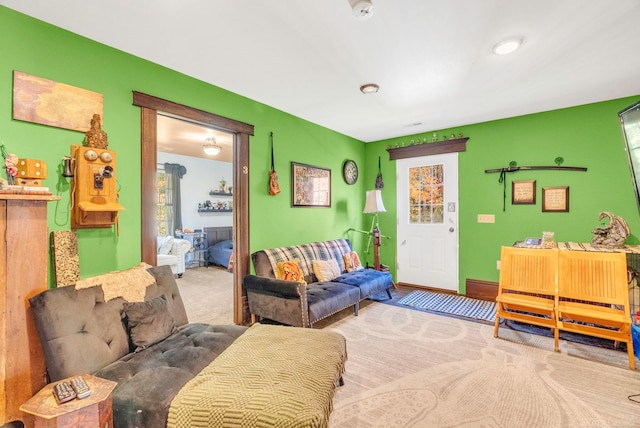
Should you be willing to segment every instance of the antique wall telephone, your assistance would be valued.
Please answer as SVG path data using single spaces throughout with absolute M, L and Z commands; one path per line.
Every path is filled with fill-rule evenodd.
M 68 176 L 69 170 L 73 171 L 71 202 L 71 229 L 86 228 L 106 228 L 116 224 L 118 212 L 124 210 L 123 206 L 119 204 L 115 178 L 116 170 L 116 155 L 114 151 L 103 148 L 72 145 L 70 158 L 65 158 L 65 171 L 63 175 Z

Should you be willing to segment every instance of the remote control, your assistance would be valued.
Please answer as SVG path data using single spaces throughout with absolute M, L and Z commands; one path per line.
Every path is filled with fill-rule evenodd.
M 69 382 L 62 381 L 56 384 L 52 391 L 59 405 L 60 404 L 65 403 L 76 398 L 76 393 Z
M 85 381 L 82 376 L 78 376 L 71 379 L 70 382 L 71 386 L 75 392 L 78 399 L 82 399 L 88 397 L 91 393 L 90 389 Z

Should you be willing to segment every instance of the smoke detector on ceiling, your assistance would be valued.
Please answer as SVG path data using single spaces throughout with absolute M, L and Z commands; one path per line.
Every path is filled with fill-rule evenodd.
M 373 14 L 374 10 L 374 6 L 371 0 L 349 0 L 352 8 L 353 14 L 357 19 L 366 19 L 370 18 Z

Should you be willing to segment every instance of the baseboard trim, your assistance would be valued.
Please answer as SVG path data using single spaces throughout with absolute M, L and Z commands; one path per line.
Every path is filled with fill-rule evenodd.
M 447 294 L 452 294 L 457 295 L 458 293 L 457 291 L 440 289 L 438 288 L 429 287 L 425 286 L 421 286 L 409 283 L 399 282 L 400 283 L 395 283 L 399 286 L 415 289 L 415 290 L 430 291 L 442 293 Z
M 495 301 L 498 293 L 498 283 L 496 282 L 472 279 L 466 278 L 466 296 L 482 300 Z

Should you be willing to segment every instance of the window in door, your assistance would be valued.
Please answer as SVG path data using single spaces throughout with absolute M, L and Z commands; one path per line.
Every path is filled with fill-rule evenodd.
M 442 224 L 444 221 L 444 187 L 443 164 L 414 167 L 409 168 L 409 222 L 413 224 Z

